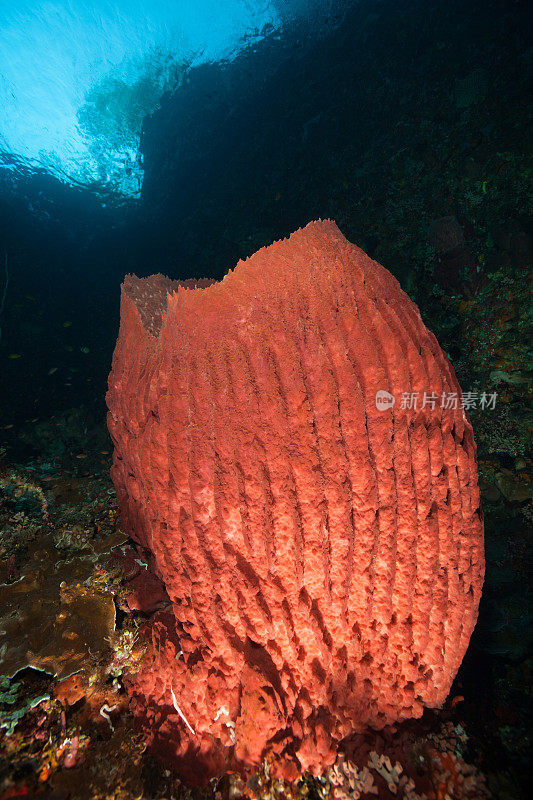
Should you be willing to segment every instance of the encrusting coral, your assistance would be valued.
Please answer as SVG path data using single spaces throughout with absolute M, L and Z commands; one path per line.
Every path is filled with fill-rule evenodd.
M 187 780 L 201 781 L 231 769 L 246 770 L 275 755 L 274 772 L 290 781 L 306 769 L 316 774 L 335 761 L 338 742 L 353 732 L 421 715 L 424 707 L 437 707 L 445 700 L 475 625 L 484 572 L 483 539 L 474 441 L 453 370 L 413 304 L 390 273 L 347 241 L 332 221 L 319 221 L 256 253 L 218 283 L 182 286 L 159 275 L 142 280 L 128 275 L 123 286 L 120 331 L 109 380 L 108 423 L 115 447 L 112 473 L 126 531 L 134 538 L 146 567 L 164 583 L 172 609 L 158 611 L 148 628 L 151 645 L 139 672 L 128 681 L 133 707 L 155 752 L 180 768 Z

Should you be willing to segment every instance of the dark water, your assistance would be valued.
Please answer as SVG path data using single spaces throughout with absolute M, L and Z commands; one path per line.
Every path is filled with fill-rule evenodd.
M 20 435 L 29 423 L 83 407 L 88 427 L 97 426 L 104 418 L 106 382 L 117 332 L 120 283 L 127 272 L 144 276 L 161 271 L 173 278 L 220 277 L 239 260 L 313 219 L 332 217 L 347 236 L 396 275 L 453 361 L 464 389 L 491 379 L 509 399 L 497 420 L 473 419 L 482 463 L 486 463 L 487 582 L 479 625 L 457 681 L 456 692 L 469 697 L 468 716 L 475 742 L 484 742 L 484 760 L 496 759 L 514 787 L 530 776 L 527 760 L 531 665 L 528 557 L 531 539 L 527 495 L 501 489 L 502 482 L 529 474 L 527 380 L 526 277 L 532 266 L 531 191 L 531 87 L 533 48 L 528 3 L 515 0 L 363 0 L 336 4 L 319 28 L 305 16 L 257 37 L 234 58 L 189 68 L 181 86 L 160 96 L 156 109 L 143 119 L 140 146 L 142 188 L 138 199 L 120 195 L 112 186 L 68 184 L 45 169 L 33 169 L 11 152 L 0 152 L 0 440 L 14 460 L 40 456 L 37 441 Z M 485 317 L 492 285 L 514 310 L 507 337 L 497 353 L 491 356 L 481 333 L 497 323 Z M 454 217 L 464 239 L 456 258 L 435 245 L 435 221 Z
M 0 410 L 6 424 L 82 402 L 101 407 L 117 323 L 119 284 L 126 271 L 144 275 L 161 269 L 172 277 L 222 276 L 237 260 L 317 217 L 334 217 L 347 237 L 375 256 L 389 244 L 400 251 L 398 227 L 403 227 L 405 238 L 418 236 L 420 249 L 427 244 L 430 221 L 460 206 L 456 183 L 468 161 L 488 170 L 478 177 L 490 179 L 497 152 L 514 152 L 528 146 L 526 99 L 531 65 L 527 4 L 518 2 L 364 2 L 349 4 L 345 21 L 317 42 L 294 31 L 261 42 L 229 64 L 213 64 L 192 70 L 183 89 L 163 98 L 160 109 L 144 120 L 141 142 L 144 179 L 140 201 L 108 200 L 103 208 L 96 192 L 62 183 L 45 172 L 24 171 L 13 184 L 11 170 L 0 170 L 0 250 L 9 267 L 9 286 L 2 313 L 2 366 L 4 381 Z M 388 259 L 384 265 L 405 282 L 414 255 L 405 245 L 399 257 Z M 512 215 L 519 226 L 527 225 L 527 210 L 518 199 Z M 424 171 L 440 175 L 442 185 L 420 188 Z M 406 207 L 395 211 L 403 220 L 386 219 L 392 195 Z

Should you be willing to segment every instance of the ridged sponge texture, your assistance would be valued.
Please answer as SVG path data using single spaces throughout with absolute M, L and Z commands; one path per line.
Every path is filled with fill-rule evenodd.
M 151 652 L 130 686 L 136 712 L 145 724 L 155 748 L 189 768 L 188 777 L 209 777 L 231 764 L 252 765 L 275 753 L 278 773 L 290 778 L 303 768 L 318 772 L 333 760 L 338 742 L 352 732 L 416 716 L 443 703 L 465 652 L 476 620 L 484 573 L 483 530 L 472 428 L 460 404 L 461 393 L 453 369 L 413 304 L 390 273 L 345 239 L 333 221 L 317 221 L 243 260 L 219 283 L 175 284 L 160 275 L 144 279 L 128 276 L 122 289 L 121 322 L 108 390 L 109 427 L 115 446 L 112 474 L 125 526 L 166 587 L 174 614 L 153 622 Z M 377 392 L 387 392 L 384 404 L 375 403 Z

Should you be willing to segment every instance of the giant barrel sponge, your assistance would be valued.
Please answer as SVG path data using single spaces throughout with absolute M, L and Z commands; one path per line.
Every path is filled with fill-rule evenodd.
M 472 428 L 461 405 L 461 392 L 451 365 L 394 276 L 345 239 L 332 221 L 317 221 L 243 260 L 221 281 L 180 284 L 158 275 L 144 279 L 127 276 L 122 289 L 121 322 L 107 394 L 110 430 L 115 446 L 112 473 L 125 527 L 168 592 L 171 613 L 159 612 L 152 621 L 150 647 L 139 673 L 129 679 L 132 706 L 156 752 L 179 766 L 188 779 L 199 781 L 233 768 L 247 769 L 270 757 L 279 776 L 292 778 L 305 768 L 317 774 L 334 760 L 338 742 L 351 733 L 421 715 L 424 707 L 437 707 L 445 701 L 475 625 L 484 574 L 483 531 Z

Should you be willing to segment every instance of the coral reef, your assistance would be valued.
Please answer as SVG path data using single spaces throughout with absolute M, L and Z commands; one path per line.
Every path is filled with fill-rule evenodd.
M 443 703 L 467 646 L 476 618 L 483 577 L 483 536 L 473 437 L 453 370 L 412 303 L 389 273 L 345 239 L 332 221 L 316 222 L 240 263 L 222 282 L 194 290 L 162 280 L 127 278 L 123 288 L 120 331 L 109 381 L 109 428 L 116 447 L 112 473 L 124 523 L 148 565 L 164 583 L 174 611 L 158 614 L 151 630 L 151 647 L 143 668 L 130 683 L 136 711 L 156 752 L 179 765 L 189 780 L 204 780 L 235 765 L 244 769 L 275 755 L 274 772 L 291 780 L 307 768 L 316 774 L 335 759 L 337 743 L 351 732 L 421 715 L 424 706 L 436 707 Z M 445 406 L 442 397 L 456 398 Z
M 48 519 L 48 501 L 42 488 L 33 478 L 33 476 L 2 464 L 2 459 L 6 451 L 0 448 L 0 505 L 6 502 L 10 502 L 22 507 L 30 507 L 37 504 L 41 513 L 43 520 Z
M 108 638 L 114 635 L 116 614 L 113 594 L 109 584 L 112 572 L 118 575 L 118 565 L 109 563 L 111 551 L 124 540 L 124 535 L 113 528 L 105 538 L 100 532 L 109 526 L 115 513 L 86 497 L 85 514 L 79 508 L 65 509 L 58 502 L 62 492 L 55 493 L 56 485 L 64 492 L 64 481 L 48 480 L 46 494 L 35 478 L 21 477 L 29 472 L 9 468 L 3 473 L 9 477 L 0 481 L 6 506 L 15 504 L 14 514 L 0 507 L 0 555 L 5 561 L 0 572 L 0 606 L 0 623 L 4 636 L 0 650 L 0 674 L 9 677 L 28 667 L 62 677 L 79 671 L 91 671 L 94 655 L 109 647 Z M 17 510 L 16 504 L 27 497 L 37 500 L 37 506 L 30 504 L 26 513 Z M 52 509 L 49 513 L 46 496 L 50 498 Z M 16 487 L 15 496 L 10 491 L 12 486 Z M 76 558 L 68 558 L 73 553 L 78 553 Z
M 429 731 L 407 727 L 392 732 L 388 743 L 378 735 L 372 734 L 366 736 L 366 741 L 353 742 L 348 746 L 352 751 L 349 758 L 345 753 L 340 753 L 334 766 L 328 769 L 323 778 L 324 786 L 333 800 L 350 800 L 397 797 L 406 800 L 445 800 L 449 798 L 461 798 L 475 800 L 484 800 L 491 797 L 484 776 L 474 767 L 465 760 L 463 750 L 468 738 L 461 726 L 447 721 Z

